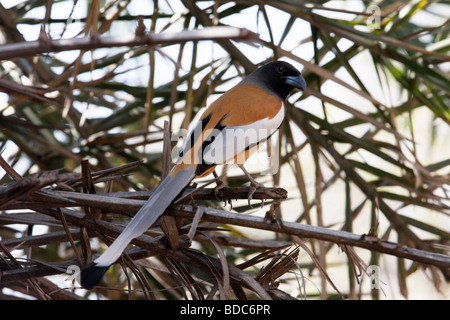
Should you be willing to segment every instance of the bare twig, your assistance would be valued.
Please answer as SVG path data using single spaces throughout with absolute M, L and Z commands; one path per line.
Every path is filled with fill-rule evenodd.
M 151 255 L 157 254 L 176 261 L 197 267 L 207 273 L 215 272 L 223 272 L 221 263 L 219 259 L 215 258 L 193 250 L 181 248 L 178 250 L 167 250 L 167 247 L 159 241 L 159 237 L 154 238 L 144 234 L 134 239 L 133 243 L 150 252 L 138 255 L 138 259 Z M 79 261 L 73 260 L 60 265 L 58 269 L 55 264 L 46 264 L 42 266 L 33 266 L 29 267 L 25 270 L 21 269 L 16 269 L 9 271 L 2 272 L 2 282 L 7 282 L 21 280 L 34 277 L 60 273 L 66 271 L 67 266 L 73 264 L 77 265 Z M 62 209 L 68 224 L 86 228 L 88 230 L 95 230 L 101 233 L 109 236 L 116 237 L 121 233 L 122 228 L 112 223 L 101 220 L 97 223 L 90 219 L 86 219 L 84 215 L 76 211 L 67 209 Z M 255 291 L 263 299 L 271 299 L 270 295 L 249 275 L 236 267 L 229 265 L 229 272 L 231 281 Z M 42 212 L 58 219 L 59 214 L 56 210 L 48 209 L 43 209 Z
M 450 267 L 450 257 L 445 255 L 413 248 L 376 238 L 363 235 L 359 235 L 344 231 L 285 221 L 281 223 L 273 223 L 267 222 L 264 218 L 231 212 L 210 208 L 204 208 L 202 219 L 207 221 L 225 224 L 236 225 L 271 231 L 332 242 L 334 243 L 355 246 L 412 260 L 423 263 L 437 266 L 445 269 Z M 168 214 L 181 217 L 192 218 L 196 210 L 190 206 L 185 205 L 174 208 L 168 210 Z
M 399 245 L 399 244 L 382 240 L 374 237 L 367 237 L 343 231 L 308 225 L 284 221 L 281 223 L 270 223 L 263 218 L 241 214 L 205 207 L 202 220 L 219 223 L 244 226 L 249 227 L 305 237 L 321 240 L 330 241 L 334 243 L 355 246 L 421 262 L 427 264 L 435 265 L 442 268 L 450 268 L 450 257 L 435 253 Z M 87 205 L 109 211 L 116 212 L 136 212 L 143 204 L 143 200 L 127 199 L 95 194 L 82 194 L 73 192 L 59 191 L 52 191 L 51 195 L 54 206 L 59 207 L 80 205 L 78 206 Z M 195 216 L 196 209 L 188 205 L 178 205 L 168 210 L 169 214 L 180 217 L 191 218 Z M 227 188 L 230 189 L 239 189 L 235 196 L 244 199 L 247 197 L 248 188 Z M 16 204 L 14 203 L 7 206 L 4 209 L 30 208 L 30 203 Z M 49 194 L 41 191 L 39 197 L 45 201 L 45 195 Z M 205 190 L 207 197 L 214 196 L 208 194 L 215 192 L 212 190 Z M 51 203 L 47 198 L 46 208 L 50 207 Z M 257 190 L 264 193 L 265 187 Z M 146 196 L 150 193 L 146 192 Z
M 85 194 L 67 191 L 51 190 L 53 191 L 42 191 L 27 198 L 20 198 L 24 201 L 18 201 L 6 204 L 1 207 L 5 210 L 16 209 L 25 209 L 33 207 L 47 207 L 84 206 L 90 206 L 113 212 L 136 212 L 143 204 L 142 200 L 146 200 L 154 191 L 122 192 L 115 192 L 99 194 Z M 220 190 L 221 194 L 216 197 L 213 188 L 206 188 L 194 193 L 193 200 L 209 200 L 248 199 L 248 187 L 241 187 L 231 188 L 227 187 Z M 259 188 L 253 195 L 253 199 L 265 199 L 282 200 L 287 198 L 287 191 L 281 188 Z M 189 194 L 193 189 L 188 187 L 184 194 Z M 0 192 L 6 188 L 0 187 Z
M 74 50 L 87 50 L 99 48 L 124 47 L 142 46 L 147 45 L 152 46 L 160 44 L 182 43 L 190 41 L 213 40 L 227 39 L 238 41 L 253 41 L 255 38 L 255 34 L 247 30 L 233 27 L 212 27 L 199 30 L 189 30 L 173 33 L 164 33 L 158 34 L 152 33 L 142 36 L 137 36 L 134 34 L 130 34 L 119 36 L 95 36 L 80 38 L 55 40 L 47 39 L 44 41 L 32 41 L 9 44 L 1 46 L 0 55 L 0 60 L 6 60 L 14 58 L 40 54 Z

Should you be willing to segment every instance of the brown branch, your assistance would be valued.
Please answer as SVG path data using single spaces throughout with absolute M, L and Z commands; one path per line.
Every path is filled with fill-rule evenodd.
M 138 258 L 140 259 L 146 256 L 157 254 L 198 268 L 207 273 L 222 271 L 221 263 L 219 259 L 204 254 L 196 251 L 180 247 L 179 250 L 167 250 L 167 247 L 157 238 L 144 234 L 131 241 L 136 245 L 149 251 L 145 254 L 140 254 Z M 66 268 L 70 265 L 79 265 L 78 261 L 74 260 L 61 264 L 45 264 L 27 267 L 26 269 L 19 269 L 5 270 L 1 272 L 2 283 L 17 281 L 35 277 L 66 272 Z M 73 210 L 66 209 L 62 209 L 67 223 L 79 227 L 83 227 L 89 230 L 94 230 L 107 236 L 116 237 L 124 230 L 116 224 L 101 220 L 96 223 L 91 219 L 87 219 L 85 215 Z M 231 278 L 235 283 L 248 288 L 254 291 L 263 299 L 271 299 L 269 294 L 248 274 L 234 266 L 228 265 Z M 59 214 L 56 210 L 50 209 L 43 209 L 39 211 L 58 219 Z
M 197 30 L 185 30 L 174 33 L 162 33 L 158 34 L 152 33 L 138 37 L 134 34 L 130 34 L 119 36 L 94 36 L 82 38 L 52 40 L 48 38 L 35 41 L 20 42 L 1 46 L 0 55 L 0 60 L 6 60 L 21 57 L 53 52 L 57 52 L 75 50 L 87 50 L 100 48 L 123 47 L 142 46 L 147 45 L 152 46 L 162 44 L 182 43 L 190 41 L 213 40 L 219 40 L 223 39 L 239 41 L 253 41 L 257 38 L 255 34 L 245 29 L 230 27 L 211 27 Z
M 10 250 L 15 250 L 46 245 L 54 243 L 58 243 L 65 242 L 69 240 L 66 231 L 57 231 L 39 235 L 25 236 L 18 238 L 13 238 L 1 240 L 3 245 Z M 79 240 L 81 233 L 79 229 L 75 230 L 70 230 L 71 237 L 75 240 Z
M 412 260 L 423 263 L 437 266 L 445 269 L 450 268 L 450 257 L 445 255 L 426 251 L 387 241 L 372 236 L 358 235 L 349 232 L 285 221 L 277 223 L 269 222 L 264 218 L 231 212 L 210 208 L 203 208 L 204 212 L 201 220 L 218 223 L 234 225 L 270 231 L 303 237 L 333 242 L 333 243 L 354 246 L 395 256 Z M 183 205 L 168 209 L 168 214 L 180 217 L 192 218 L 196 210 L 191 206 Z
M 450 257 L 440 254 L 408 247 L 403 245 L 379 239 L 371 236 L 357 235 L 349 232 L 285 221 L 278 223 L 271 222 L 264 218 L 240 214 L 233 212 L 204 207 L 203 221 L 208 221 L 223 224 L 235 225 L 271 231 L 332 242 L 338 244 L 354 246 L 392 255 L 443 268 L 450 268 Z M 106 211 L 134 213 L 143 205 L 143 200 L 136 200 L 136 198 L 147 199 L 151 192 L 141 192 L 100 194 L 82 194 L 74 192 L 58 191 L 52 191 L 51 194 L 40 191 L 40 195 L 32 197 L 41 197 L 42 207 L 85 206 L 95 207 Z M 180 205 L 171 208 L 167 211 L 170 215 L 187 218 L 193 218 L 196 211 L 191 205 Z M 254 198 L 270 198 L 268 194 L 275 195 L 274 199 L 283 199 L 287 194 L 279 188 L 261 188 L 255 193 Z M 230 199 L 246 199 L 248 188 L 227 188 L 226 196 Z M 7 205 L 4 209 L 30 208 L 30 204 L 37 209 L 39 202 L 18 202 Z M 195 199 L 215 199 L 213 189 L 204 189 L 195 194 Z M 126 197 L 133 197 L 133 200 Z
M 137 211 L 143 205 L 143 200 L 147 200 L 154 191 L 122 192 L 118 192 L 98 194 L 87 194 L 65 191 L 51 190 L 53 191 L 41 191 L 23 200 L 5 204 L 2 208 L 4 210 L 33 208 L 52 208 L 74 206 L 89 206 L 112 212 L 121 212 L 132 213 Z M 220 190 L 220 194 L 216 196 L 213 188 L 205 188 L 193 193 L 193 200 L 220 200 L 247 199 L 248 195 L 248 187 L 243 187 L 229 188 L 227 187 Z M 266 199 L 283 200 L 287 198 L 287 191 L 281 188 L 259 188 L 253 195 L 253 199 L 258 200 Z M 184 194 L 192 193 L 193 188 L 187 188 Z M 0 187 L 0 192 L 5 188 Z

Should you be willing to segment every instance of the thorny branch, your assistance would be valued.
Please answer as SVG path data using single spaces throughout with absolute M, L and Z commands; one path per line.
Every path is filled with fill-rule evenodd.
M 213 40 L 220 41 L 218 40 L 253 41 L 256 39 L 256 35 L 248 30 L 232 27 L 211 27 L 198 30 L 189 30 L 173 33 L 163 33 L 157 34 L 153 33 L 142 35 L 129 34 L 118 36 L 93 36 L 81 38 L 52 40 L 49 37 L 35 41 L 21 42 L 3 45 L 0 54 L 0 60 L 6 60 L 19 57 L 30 56 L 40 54 L 74 50 L 87 50 L 101 48 L 142 46 L 147 45 L 152 46 L 162 44 L 182 43 L 190 41 Z
M 382 240 L 372 236 L 358 235 L 348 232 L 286 221 L 274 222 L 264 218 L 211 208 L 203 207 L 203 212 L 202 220 L 223 224 L 236 225 L 320 240 L 328 241 L 339 244 L 355 246 L 412 260 L 427 264 L 434 265 L 445 269 L 450 267 L 450 257 L 440 254 L 413 248 Z M 50 193 L 41 191 L 38 195 L 34 195 L 24 201 L 20 200 L 8 204 L 2 209 L 19 209 L 32 208 L 43 213 L 48 214 L 44 208 L 63 207 L 88 206 L 101 209 L 107 212 L 125 212 L 129 213 L 136 212 L 145 201 L 139 199 L 148 197 L 151 192 L 142 192 L 103 194 L 84 194 L 73 192 L 54 190 Z M 269 198 L 281 200 L 286 197 L 286 192 L 279 188 L 261 188 L 255 194 L 256 199 Z M 168 209 L 167 214 L 189 219 L 195 215 L 196 209 L 190 205 L 177 205 Z M 229 188 L 224 199 L 246 199 L 247 193 L 247 188 Z M 194 195 L 194 199 L 210 199 L 214 197 L 214 189 L 203 189 L 202 191 Z M 2 223 L 12 223 L 9 219 Z M 136 199 L 129 199 L 132 195 Z

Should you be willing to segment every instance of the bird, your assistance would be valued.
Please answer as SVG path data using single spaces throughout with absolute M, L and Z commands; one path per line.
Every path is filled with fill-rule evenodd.
M 167 176 L 135 215 L 116 239 L 100 256 L 81 270 L 81 285 L 86 289 L 92 289 L 100 280 L 111 265 L 115 263 L 132 240 L 145 232 L 181 194 L 193 179 L 204 177 L 215 172 L 216 166 L 230 162 L 234 162 L 239 166 L 250 181 L 249 200 L 256 189 L 262 186 L 248 173 L 244 166 L 245 162 L 281 126 L 286 114 L 285 100 L 296 88 L 302 91 L 306 90 L 306 83 L 300 71 L 288 62 L 280 60 L 276 60 L 263 65 L 245 77 L 236 85 L 224 93 L 207 108 L 186 138 L 176 163 Z

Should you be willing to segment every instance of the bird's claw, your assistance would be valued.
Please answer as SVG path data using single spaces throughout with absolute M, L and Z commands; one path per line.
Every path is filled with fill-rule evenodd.
M 222 180 L 218 180 L 217 183 L 217 185 L 214 189 L 214 194 L 217 200 L 220 200 L 218 196 L 219 196 L 220 192 L 223 188 L 227 187 L 227 186 Z
M 222 189 L 228 187 L 227 184 L 217 177 L 216 178 L 217 182 L 217 186 L 214 189 L 214 195 L 217 200 L 221 200 L 219 197 L 220 194 Z M 230 211 L 233 208 L 231 200 L 223 199 L 224 203 L 224 207 L 228 206 L 226 205 L 229 204 L 230 206 Z
M 251 184 L 249 188 L 248 195 L 248 203 L 251 208 L 253 208 L 250 202 L 253 198 L 253 194 L 255 193 L 257 189 L 266 187 L 264 185 L 255 181 L 253 182 L 251 182 Z M 264 204 L 264 199 L 262 199 L 262 201 L 261 208 Z

